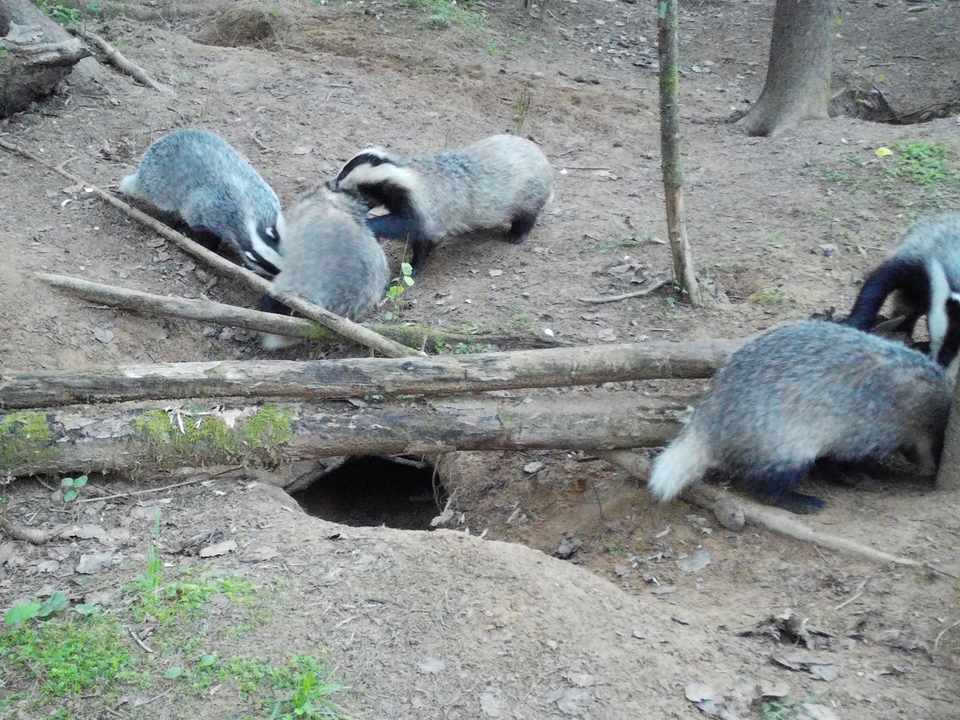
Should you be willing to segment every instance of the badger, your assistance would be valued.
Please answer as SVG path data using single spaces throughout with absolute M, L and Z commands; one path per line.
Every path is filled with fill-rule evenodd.
M 929 260 L 934 259 L 943 267 L 950 290 L 960 291 L 960 213 L 947 213 L 920 220 L 908 229 L 898 246 L 887 260 L 868 275 L 845 324 L 863 330 L 869 329 L 888 296 L 894 294 L 894 316 L 904 315 L 905 319 L 898 329 L 912 335 L 917 320 L 930 310 L 933 279 L 929 271 Z
M 251 270 L 268 277 L 274 276 L 282 265 L 278 247 L 285 226 L 279 200 L 274 191 L 236 150 L 216 134 L 194 129 L 180 129 L 158 139 L 145 152 L 135 173 L 122 178 L 119 188 L 124 194 L 147 201 L 162 211 L 178 215 L 190 228 L 228 242 Z
M 382 298 L 390 277 L 389 266 L 384 252 L 365 222 L 368 207 L 349 195 L 333 192 L 323 185 L 303 196 L 292 212 L 280 246 L 284 260 L 283 268 L 273 281 L 273 290 L 299 296 L 336 314 L 352 320 L 359 320 L 374 308 Z M 267 349 L 277 349 L 292 344 L 288 339 L 273 335 L 263 335 L 262 342 Z M 261 302 L 261 309 L 277 313 L 290 312 L 283 304 L 267 296 Z
M 650 491 L 663 502 L 671 499 L 710 472 L 743 479 L 757 495 L 795 512 L 814 512 L 824 505 L 819 498 L 794 492 L 818 459 L 831 459 L 845 463 L 870 463 L 900 451 L 918 461 L 923 473 L 933 473 L 938 463 L 950 405 L 960 343 L 960 294 L 949 294 L 939 311 L 946 317 L 944 334 L 938 338 L 938 354 L 935 359 L 904 345 L 829 321 L 804 321 L 776 328 L 747 343 L 722 366 L 682 432 L 655 460 L 649 482 Z
M 522 243 L 532 228 L 541 210 L 553 196 L 553 173 L 549 162 L 537 145 L 526 139 L 509 135 L 496 135 L 462 149 L 430 157 L 402 158 L 377 147 L 365 149 L 349 160 L 329 184 L 329 188 L 359 196 L 372 207 L 384 206 L 389 214 L 369 218 L 368 223 L 377 236 L 395 239 L 408 238 L 412 249 L 412 265 L 415 272 L 422 270 L 426 258 L 435 246 L 448 237 L 478 230 L 497 229 L 508 226 L 506 238 L 516 244 Z

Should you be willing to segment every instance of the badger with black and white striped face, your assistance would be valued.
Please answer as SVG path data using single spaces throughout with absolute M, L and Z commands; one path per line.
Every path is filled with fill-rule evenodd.
M 553 172 L 548 160 L 534 142 L 515 136 L 498 134 L 462 149 L 430 157 L 403 158 L 380 148 L 367 148 L 351 158 L 328 187 L 357 196 L 372 207 L 384 206 L 389 213 L 367 219 L 372 231 L 380 237 L 409 240 L 412 250 L 412 266 L 417 273 L 434 247 L 446 238 L 478 230 L 506 229 L 506 238 L 517 245 L 527 237 L 543 208 L 553 196 Z
M 236 150 L 216 134 L 193 129 L 181 129 L 158 139 L 145 152 L 135 173 L 122 178 L 119 187 L 124 194 L 147 201 L 162 211 L 177 215 L 192 229 L 213 235 L 217 240 L 225 240 L 240 256 L 248 267 L 259 274 L 270 277 L 279 271 L 281 260 L 278 248 L 284 225 L 279 199 L 274 191 Z
M 333 313 L 355 321 L 360 320 L 376 306 L 382 298 L 390 278 L 389 266 L 384 252 L 365 222 L 367 207 L 352 197 L 321 186 L 303 197 L 289 215 L 289 223 L 282 239 L 283 267 L 273 282 L 273 289 L 281 293 L 299 296 Z M 264 335 L 262 344 L 268 349 L 278 349 L 294 343 L 278 336 Z M 266 296 L 261 302 L 261 309 L 272 312 L 289 313 L 285 305 Z
M 900 243 L 887 260 L 868 275 L 850 313 L 844 324 L 863 330 L 869 329 L 888 296 L 893 295 L 893 316 L 906 316 L 899 329 L 911 335 L 918 318 L 930 310 L 935 278 L 929 270 L 929 262 L 934 259 L 942 266 L 947 283 L 951 291 L 960 291 L 960 213 L 947 213 L 920 220 L 908 229 Z M 931 336 L 936 335 L 936 330 L 929 327 Z
M 960 294 L 935 297 L 932 312 L 939 316 L 934 359 L 903 345 L 843 325 L 821 321 L 807 321 L 776 328 L 745 344 L 720 370 L 679 436 L 656 458 L 648 484 L 659 500 L 669 500 L 710 472 L 743 480 L 758 494 L 796 512 L 813 512 L 824 504 L 818 498 L 794 492 L 817 460 L 824 458 L 853 463 L 870 462 L 903 450 L 919 461 L 923 472 L 934 473 L 939 459 L 950 406 L 960 344 Z

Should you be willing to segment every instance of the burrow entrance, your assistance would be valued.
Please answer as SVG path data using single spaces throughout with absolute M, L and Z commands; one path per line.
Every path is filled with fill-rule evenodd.
M 309 515 L 354 527 L 384 525 L 398 529 L 428 530 L 432 519 L 441 513 L 446 497 L 446 493 L 432 465 L 402 458 L 395 460 L 373 456 L 364 456 L 350 459 L 345 464 L 316 481 L 308 488 L 292 495 Z

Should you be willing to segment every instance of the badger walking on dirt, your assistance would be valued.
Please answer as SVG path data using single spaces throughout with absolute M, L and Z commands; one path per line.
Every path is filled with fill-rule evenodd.
M 390 272 L 385 253 L 364 221 L 368 208 L 352 197 L 321 186 L 303 197 L 291 213 L 281 246 L 284 262 L 282 269 L 273 282 L 273 288 L 280 292 L 296 295 L 350 320 L 359 320 L 373 309 L 383 296 L 390 277 Z M 278 336 L 263 335 L 263 345 L 268 349 L 277 349 L 294 343 Z M 267 296 L 261 303 L 261 309 L 280 313 L 289 312 L 285 305 Z
M 805 321 L 773 329 L 743 346 L 723 366 L 681 433 L 655 461 L 648 485 L 655 496 L 664 501 L 674 498 L 687 486 L 703 478 L 710 471 L 744 479 L 755 492 L 795 512 L 813 512 L 824 505 L 820 499 L 794 492 L 819 458 L 831 458 L 843 462 L 869 462 L 902 451 L 916 458 L 925 474 L 934 472 L 939 458 L 950 405 L 960 339 L 960 294 L 942 298 L 941 310 L 946 317 L 944 335 L 937 339 L 938 355 L 935 360 L 912 348 L 847 327 L 824 321 Z
M 359 196 L 372 207 L 384 206 L 390 213 L 368 219 L 368 224 L 377 236 L 395 239 L 410 238 L 413 271 L 419 272 L 431 250 L 445 238 L 477 230 L 497 229 L 508 226 L 506 238 L 519 245 L 526 238 L 545 204 L 553 197 L 553 172 L 548 160 L 535 143 L 517 136 L 497 135 L 480 141 L 463 149 L 434 156 L 404 159 L 381 148 L 367 148 L 351 158 L 329 185 L 331 189 Z
M 216 134 L 193 129 L 181 129 L 158 139 L 145 152 L 135 173 L 122 178 L 119 187 L 124 194 L 145 200 L 164 212 L 176 214 L 192 229 L 211 234 L 219 240 L 226 240 L 239 254 L 248 267 L 261 275 L 272 276 L 279 272 L 281 261 L 278 247 L 284 224 L 279 199 L 274 191 L 236 150 Z
M 867 277 L 845 324 L 863 330 L 869 329 L 888 296 L 894 292 L 894 316 L 904 315 L 905 319 L 899 329 L 911 335 L 918 318 L 930 310 L 933 280 L 929 270 L 929 260 L 936 260 L 943 268 L 951 291 L 960 291 L 960 213 L 946 213 L 921 220 L 910 227 L 890 257 Z

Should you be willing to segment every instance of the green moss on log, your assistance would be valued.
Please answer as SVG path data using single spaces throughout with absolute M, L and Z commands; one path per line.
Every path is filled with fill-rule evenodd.
M 53 444 L 53 436 L 46 413 L 21 411 L 8 414 L 0 419 L 0 471 L 9 471 L 20 467 L 39 465 L 52 459 L 56 454 Z
M 221 415 L 193 408 L 184 408 L 179 422 L 176 415 L 159 410 L 146 412 L 133 422 L 135 430 L 150 447 L 159 465 L 169 465 L 173 462 L 187 461 L 200 464 L 239 463 L 245 465 L 273 465 L 279 460 L 281 449 L 293 439 L 293 424 L 296 414 L 296 407 L 266 403 L 253 415 L 238 419 L 231 428 Z

